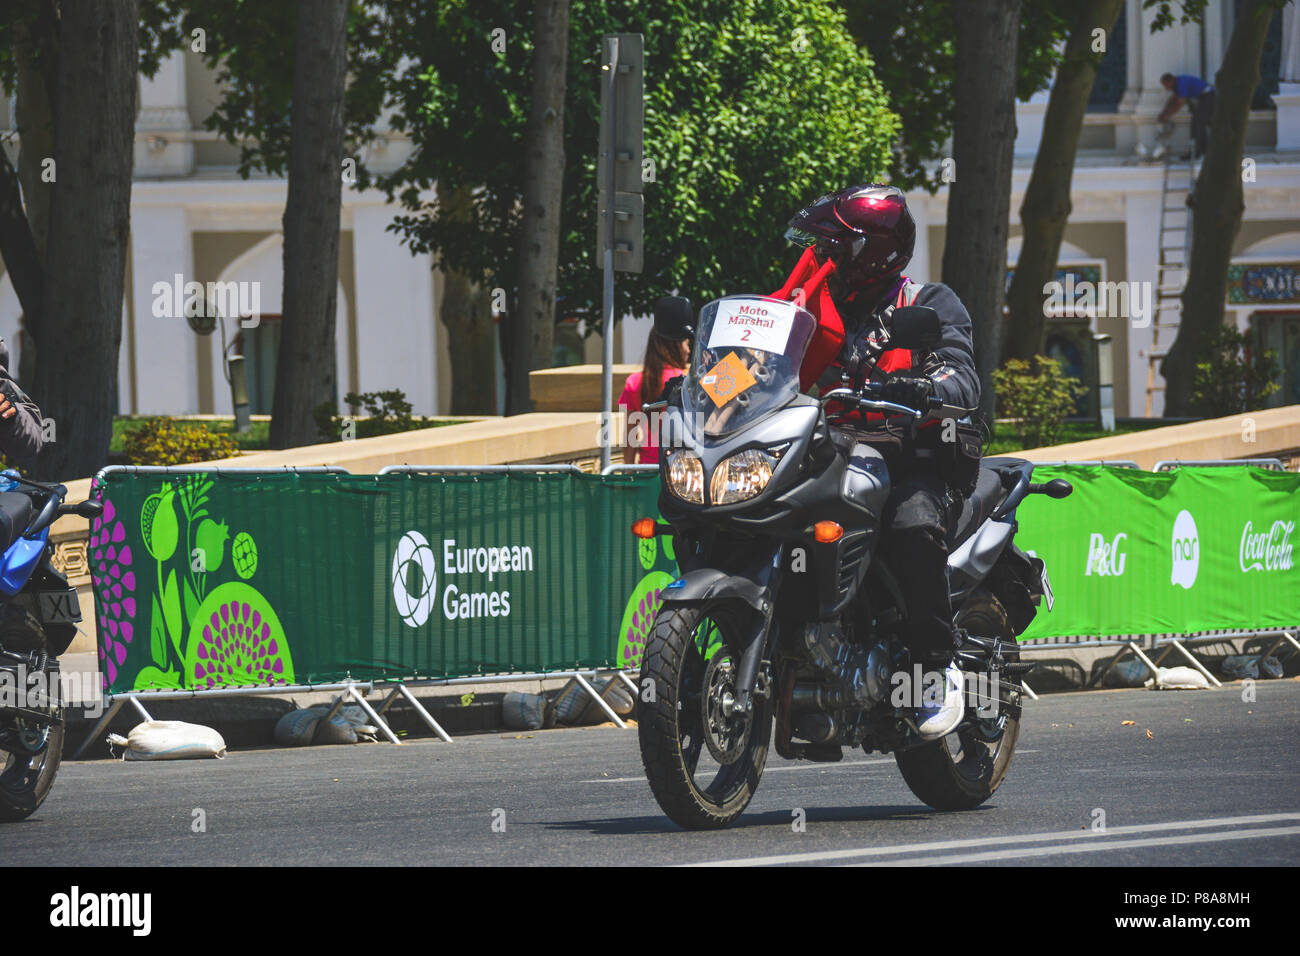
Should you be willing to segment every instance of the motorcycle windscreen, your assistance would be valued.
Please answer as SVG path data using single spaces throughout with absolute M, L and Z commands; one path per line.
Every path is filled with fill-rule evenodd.
M 799 369 L 817 324 L 811 313 L 793 303 L 763 295 L 732 296 L 712 301 L 702 309 L 684 387 L 683 407 L 690 421 L 698 423 L 706 437 L 722 437 L 745 427 L 786 404 L 799 393 Z

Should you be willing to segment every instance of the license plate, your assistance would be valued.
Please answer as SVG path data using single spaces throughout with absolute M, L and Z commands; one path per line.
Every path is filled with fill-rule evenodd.
M 1043 594 L 1043 601 L 1050 613 L 1054 604 L 1054 597 L 1050 583 L 1047 567 L 1044 561 L 1040 575 Z
M 37 592 L 39 616 L 44 623 L 56 624 L 69 623 L 76 624 L 82 620 L 77 593 L 75 589 L 70 588 L 66 590 Z

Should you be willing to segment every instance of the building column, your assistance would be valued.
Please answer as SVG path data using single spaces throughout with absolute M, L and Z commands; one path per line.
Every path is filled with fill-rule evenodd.
M 1158 274 L 1159 232 L 1161 194 L 1157 189 L 1138 193 L 1125 193 L 1125 213 L 1126 277 L 1129 282 L 1149 282 L 1154 290 Z M 1134 328 L 1131 318 L 1126 327 L 1128 372 L 1128 388 L 1127 415 L 1138 417 L 1145 414 L 1146 388 L 1150 352 L 1153 335 L 1151 324 L 1144 328 Z M 1162 393 L 1157 393 L 1153 403 L 1153 415 L 1162 414 L 1164 405 Z M 1117 404 L 1117 414 L 1122 414 Z
M 914 251 L 911 261 L 904 272 L 917 282 L 938 281 L 931 274 L 929 240 L 929 195 L 920 190 L 908 197 L 908 206 L 916 224 L 916 233 Z
M 184 316 L 185 284 L 194 280 L 192 239 L 185 207 L 136 205 L 131 210 L 132 276 L 132 301 L 137 394 L 140 414 L 193 414 L 198 412 L 197 375 L 197 354 L 194 334 Z
M 1290 4 L 1282 10 L 1282 58 L 1280 68 L 1279 91 L 1272 97 L 1276 106 L 1277 150 L 1300 150 L 1300 15 L 1295 4 Z
M 354 263 L 355 306 L 358 326 L 358 390 L 362 392 L 401 389 L 413 407 L 413 415 L 431 415 L 437 412 L 436 312 L 434 307 L 432 263 L 428 254 L 414 255 L 385 229 L 393 219 L 392 209 L 382 204 L 358 204 L 351 208 Z M 346 374 L 346 364 L 341 364 L 340 377 Z
M 1164 73 L 1199 73 L 1201 66 L 1201 28 L 1198 24 L 1174 25 L 1153 34 L 1150 30 L 1156 10 L 1141 8 L 1141 0 L 1133 0 L 1129 5 L 1129 71 L 1128 87 L 1120 105 L 1121 112 L 1131 112 L 1134 120 L 1132 125 L 1120 128 L 1116 146 L 1123 152 L 1131 152 L 1139 143 L 1149 150 L 1154 148 L 1157 129 L 1156 117 L 1164 107 L 1170 95 L 1159 82 Z M 1177 117 L 1184 123 L 1188 122 L 1188 115 L 1186 109 Z
M 134 147 L 134 163 L 136 175 L 155 177 L 189 176 L 195 169 L 194 143 L 175 134 L 188 132 L 191 127 L 187 104 L 185 53 L 177 50 L 162 61 L 156 74 L 151 78 L 140 75 L 140 109 L 137 117 Z
M 1141 0 L 1127 0 L 1122 14 L 1125 18 L 1126 42 L 1126 62 L 1125 77 L 1126 87 L 1117 105 L 1117 115 L 1133 117 L 1142 91 L 1142 54 L 1145 37 L 1142 32 Z M 1132 154 L 1137 141 L 1137 126 L 1131 122 L 1120 122 L 1115 127 L 1116 149 L 1122 155 Z

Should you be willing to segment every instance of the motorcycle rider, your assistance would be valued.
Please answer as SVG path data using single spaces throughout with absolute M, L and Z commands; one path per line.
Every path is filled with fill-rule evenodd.
M 11 463 L 26 468 L 31 466 L 43 446 L 42 416 L 39 407 L 18 385 L 9 373 L 9 352 L 4 340 L 0 337 L 0 453 Z
M 834 357 L 811 346 L 800 376 L 805 383 L 815 381 L 822 393 L 847 381 L 857 388 L 869 381 L 884 386 L 879 398 L 924 411 L 935 395 L 946 405 L 972 409 L 979 404 L 979 380 L 973 357 L 971 317 L 955 293 L 943 283 L 914 283 L 902 273 L 913 255 L 916 227 L 900 189 L 866 183 L 823 196 L 804 207 L 791 221 L 785 238 L 814 250 L 817 263 L 835 262 L 826 286 L 843 326 L 843 343 Z M 942 701 L 917 708 L 915 725 L 924 739 L 937 739 L 955 730 L 964 713 L 962 676 L 952 657 L 957 644 L 947 581 L 948 538 L 961 512 L 962 494 L 954 486 L 951 456 L 972 450 L 952 448 L 951 428 L 946 443 L 944 423 L 936 419 L 916 426 L 899 418 L 855 412 L 834 421 L 836 438 L 852 460 L 854 444 L 867 443 L 883 453 L 891 478 L 891 492 L 882 517 L 882 552 L 896 576 L 908 610 L 905 637 L 913 663 L 920 663 L 926 674 L 943 673 Z M 902 349 L 886 350 L 873 365 L 869 360 L 890 337 L 892 311 L 902 305 L 930 306 L 939 314 L 942 334 L 938 347 L 922 358 Z

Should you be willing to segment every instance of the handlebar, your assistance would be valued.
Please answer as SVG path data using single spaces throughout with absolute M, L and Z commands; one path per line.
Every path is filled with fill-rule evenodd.
M 938 417 L 959 417 L 970 414 L 976 410 L 945 405 L 938 396 L 932 396 L 928 408 L 923 411 L 881 399 L 868 398 L 852 388 L 842 387 L 831 390 L 820 398 L 823 404 L 829 401 L 837 401 L 854 404 L 858 407 L 878 411 L 905 414 L 920 419 L 938 413 Z M 867 387 L 873 390 L 878 390 L 869 383 Z

